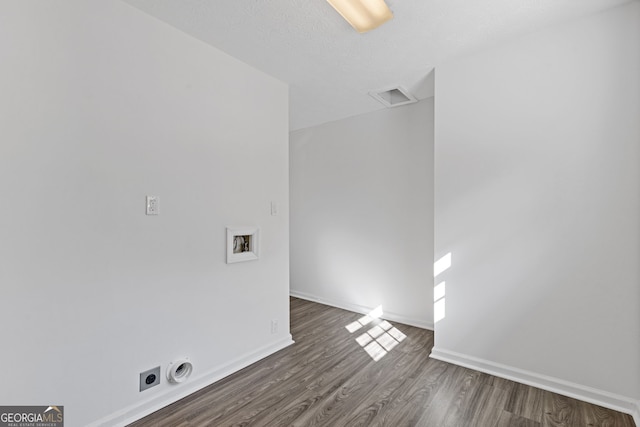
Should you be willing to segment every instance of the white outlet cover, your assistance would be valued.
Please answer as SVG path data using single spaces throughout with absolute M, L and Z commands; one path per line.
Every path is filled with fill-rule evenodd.
M 146 215 L 158 215 L 159 211 L 158 198 L 157 196 L 146 196 Z

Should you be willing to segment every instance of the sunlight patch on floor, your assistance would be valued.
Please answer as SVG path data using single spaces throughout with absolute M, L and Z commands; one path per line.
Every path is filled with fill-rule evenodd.
M 355 340 L 369 355 L 375 361 L 380 360 L 390 351 L 407 337 L 389 322 L 384 320 L 372 327 L 366 332 L 358 336 Z M 345 327 L 350 333 L 354 332 L 369 324 L 383 314 L 381 305 L 372 312 L 356 321 L 349 324 Z
M 383 312 L 382 310 L 382 306 L 379 306 L 368 314 L 353 322 L 345 327 L 350 333 L 354 332 L 370 323 L 376 319 L 382 316 Z

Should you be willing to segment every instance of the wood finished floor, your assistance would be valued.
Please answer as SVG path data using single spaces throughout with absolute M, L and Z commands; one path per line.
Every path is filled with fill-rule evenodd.
M 470 426 L 489 427 L 596 426 L 619 427 L 636 426 L 630 416 L 559 395 L 432 359 L 428 357 L 433 345 L 433 332 L 396 323 L 391 330 L 388 324 L 377 320 L 351 333 L 344 327 L 360 320 L 363 315 L 291 297 L 291 330 L 295 344 L 130 425 L 130 427 L 263 426 L 378 426 L 393 427 L 412 426 L 455 427 Z M 357 338 L 371 330 L 375 324 L 380 327 L 371 332 L 383 346 L 394 348 L 376 362 L 358 342 Z

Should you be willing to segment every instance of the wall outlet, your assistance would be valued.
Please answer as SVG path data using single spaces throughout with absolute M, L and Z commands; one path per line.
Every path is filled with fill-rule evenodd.
M 159 213 L 159 208 L 158 197 L 156 196 L 146 196 L 146 215 L 158 215 Z
M 272 320 L 271 323 L 271 334 L 276 334 L 278 331 L 278 321 L 276 320 Z
M 140 373 L 140 377 L 139 381 L 140 387 L 139 391 L 141 392 L 145 390 L 160 384 L 160 366 L 148 370 Z

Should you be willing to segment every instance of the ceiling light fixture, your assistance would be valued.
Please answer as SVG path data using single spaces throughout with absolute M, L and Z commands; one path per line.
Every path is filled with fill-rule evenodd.
M 385 107 L 390 108 L 413 103 L 418 102 L 418 99 L 405 89 L 399 86 L 394 88 L 376 92 L 371 92 L 368 94 L 385 106 Z
M 327 0 L 336 11 L 355 29 L 361 34 L 374 29 L 393 18 L 393 14 L 386 4 L 384 0 Z

